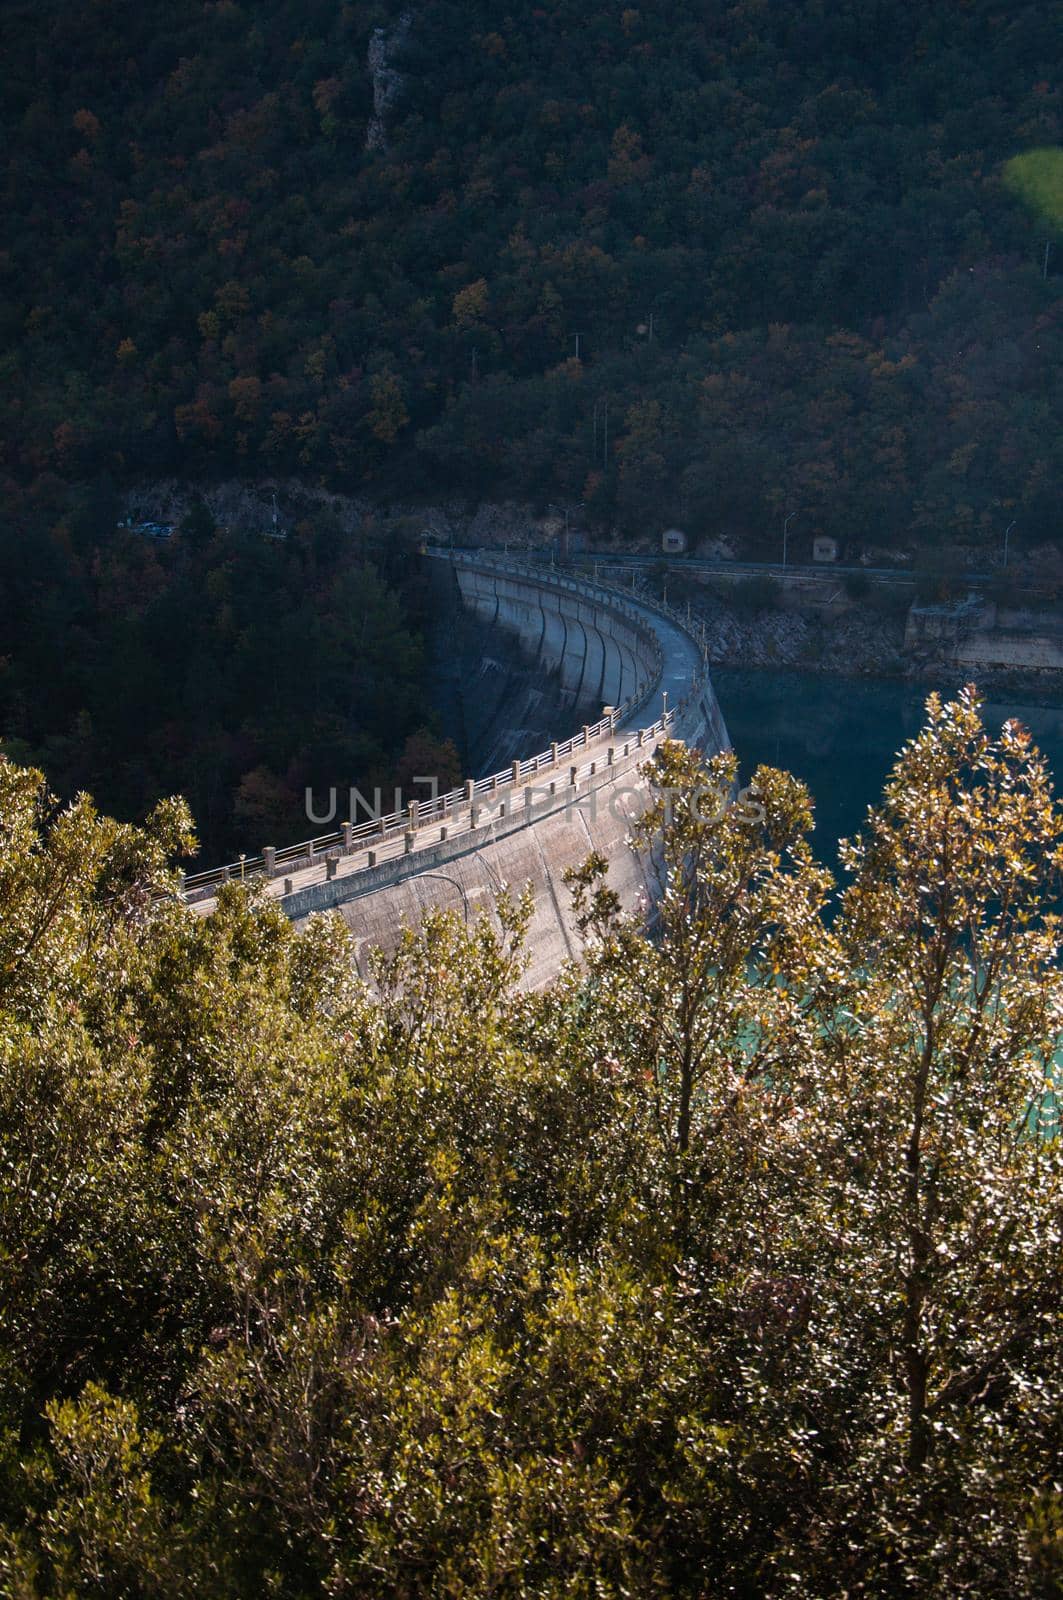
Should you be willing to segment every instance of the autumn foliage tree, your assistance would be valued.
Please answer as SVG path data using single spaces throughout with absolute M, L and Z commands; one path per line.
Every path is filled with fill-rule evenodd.
M 779 1596 L 1048 1597 L 1063 1583 L 1063 1509 L 1059 1486 L 1063 1155 L 1053 1077 L 1063 1012 L 1056 901 L 1063 823 L 1042 759 L 1016 724 L 988 733 L 971 691 L 948 705 L 936 699 L 844 859 L 841 893 L 809 851 L 812 799 L 789 775 L 763 767 L 740 797 L 730 756 L 709 763 L 666 744 L 646 775 L 658 792 L 641 833 L 661 885 L 657 931 L 620 907 L 593 858 L 572 879 L 587 950 L 540 994 L 519 989 L 531 903 L 505 895 L 475 927 L 436 911 L 359 981 L 344 924 L 320 918 L 296 934 L 271 903 L 230 884 L 206 920 L 175 903 L 167 855 L 186 846 L 187 814 L 170 802 L 140 832 L 101 820 L 86 800 L 57 810 L 37 774 L 0 763 L 0 1574 L 13 1595 L 650 1594 Z

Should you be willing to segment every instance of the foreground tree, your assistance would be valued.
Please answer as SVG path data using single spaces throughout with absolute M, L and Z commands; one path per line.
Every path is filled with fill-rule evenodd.
M 813 1120 L 823 1147 L 822 1223 L 832 1256 L 833 1311 L 857 1405 L 851 1416 L 863 1436 L 858 1491 L 835 1498 L 830 1514 L 835 1544 L 838 1512 L 863 1523 L 872 1542 L 857 1559 L 867 1591 L 905 1582 L 963 1593 L 1007 1593 L 1024 1561 L 1048 1562 L 1044 1548 L 1027 1544 L 1028 1531 L 1055 1525 L 1054 1583 L 1061 1580 L 1057 1468 L 1063 1419 L 1052 1375 L 1063 1353 L 1059 1270 L 1063 1207 L 1055 1057 L 1063 1021 L 1058 904 L 1063 830 L 1046 765 L 1019 724 L 1009 722 L 993 740 L 981 724 L 973 689 L 949 705 L 931 696 L 926 729 L 904 750 L 862 835 L 841 852 L 854 881 L 843 896 L 835 932 L 841 963 L 823 984 L 817 1012 L 822 1047 Z M 940 1538 L 943 1524 L 968 1525 L 978 1536 L 954 1543 Z
M 660 793 L 641 830 L 661 881 L 658 939 L 647 944 L 601 884 L 605 863 L 592 861 L 574 878 L 610 1034 L 650 1067 L 676 1194 L 673 1267 L 679 1283 L 713 1309 L 702 1335 L 730 1353 L 727 1400 L 713 1399 L 750 1500 L 781 1532 L 756 1581 L 784 1592 L 1011 1594 L 1022 1581 L 1049 1589 L 1063 1577 L 1058 1481 L 1063 1416 L 1051 1375 L 1063 1352 L 1059 1264 L 1063 1225 L 1063 1168 L 1054 1059 L 1063 1023 L 1058 900 L 1063 824 L 1045 764 L 1022 727 L 1009 722 L 995 740 L 983 729 L 973 688 L 950 705 L 930 697 L 926 729 L 901 754 L 864 834 L 841 852 L 852 878 L 831 927 L 822 918 L 830 878 L 812 862 L 804 836 L 812 821 L 808 795 L 786 775 L 762 770 L 736 800 L 734 757 L 717 756 L 706 771 L 681 747 L 666 747 L 653 775 Z M 733 1523 L 728 1565 L 751 1531 Z
M 97 819 L 86 802 L 57 812 L 36 775 L 0 764 L 0 1293 L 0 1574 L 16 1596 L 456 1595 L 1049 1596 L 1063 1589 L 1059 1262 L 1063 1183 L 1051 1072 L 1062 1019 L 1054 892 L 1063 828 L 1042 762 L 1018 727 L 988 736 L 970 691 L 950 706 L 936 701 L 844 861 L 851 879 L 838 900 L 810 852 L 811 803 L 800 783 L 765 768 L 735 804 L 735 763 L 666 746 L 651 772 L 659 793 L 641 831 L 662 884 L 653 939 L 622 914 L 593 859 L 574 880 L 588 951 L 542 995 L 518 991 L 528 903 L 505 901 L 473 930 L 438 912 L 362 985 L 342 925 L 321 920 L 300 933 L 234 884 L 206 920 L 167 900 L 166 853 L 187 843 L 181 808 L 166 807 L 142 834 Z

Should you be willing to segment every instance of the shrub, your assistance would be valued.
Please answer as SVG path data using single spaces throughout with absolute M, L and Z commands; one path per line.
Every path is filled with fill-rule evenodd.
M 781 601 L 781 586 L 775 578 L 766 574 L 741 579 L 733 587 L 730 598 L 735 609 L 743 613 L 750 614 L 762 611 L 778 609 Z

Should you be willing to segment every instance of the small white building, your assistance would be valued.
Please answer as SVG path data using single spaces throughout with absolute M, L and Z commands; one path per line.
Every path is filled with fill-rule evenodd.
M 830 536 L 824 535 L 815 535 L 813 542 L 813 561 L 817 563 L 832 563 L 838 560 L 838 545 L 837 540 Z
M 675 555 L 684 553 L 687 548 L 687 536 L 683 531 L 676 528 L 672 528 L 664 531 L 661 538 L 662 553 Z

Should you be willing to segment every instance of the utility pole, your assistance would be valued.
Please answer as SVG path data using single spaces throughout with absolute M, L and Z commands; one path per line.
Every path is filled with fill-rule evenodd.
M 788 532 L 790 523 L 798 513 L 796 511 L 790 513 L 786 518 L 784 522 L 783 537 L 783 552 L 782 565 L 786 568 L 787 562 Z

